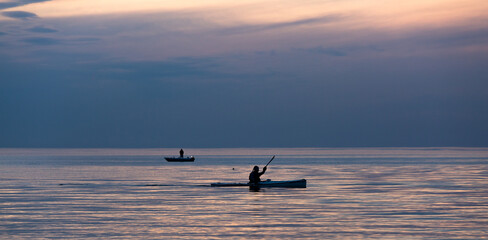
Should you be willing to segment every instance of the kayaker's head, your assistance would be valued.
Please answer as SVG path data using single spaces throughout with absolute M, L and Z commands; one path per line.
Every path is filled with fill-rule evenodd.
M 259 171 L 259 167 L 258 166 L 254 166 L 253 171 L 258 172 Z

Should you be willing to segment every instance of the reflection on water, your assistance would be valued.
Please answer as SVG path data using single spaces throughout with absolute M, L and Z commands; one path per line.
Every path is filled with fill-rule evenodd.
M 207 187 L 212 181 L 228 182 L 245 181 L 252 166 L 241 166 L 220 164 L 206 165 L 184 164 L 180 165 L 161 163 L 150 166 L 78 165 L 3 165 L 0 171 L 0 238 L 69 238 L 98 239 L 102 238 L 177 239 L 222 238 L 229 239 L 322 239 L 329 238 L 352 239 L 364 238 L 391 239 L 482 239 L 488 236 L 488 163 L 486 157 L 483 164 L 378 164 L 272 164 L 264 177 L 276 180 L 286 180 L 306 178 L 309 182 L 306 189 L 290 189 L 268 188 L 255 193 L 244 187 L 229 187 L 223 188 Z

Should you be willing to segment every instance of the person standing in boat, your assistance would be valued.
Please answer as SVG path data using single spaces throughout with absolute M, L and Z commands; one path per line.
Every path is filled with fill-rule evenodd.
M 180 152 L 180 157 L 183 158 L 184 154 L 184 153 L 183 149 L 180 149 L 179 154 Z
M 251 184 L 255 184 L 260 182 L 261 181 L 260 176 L 264 174 L 266 172 L 267 168 L 266 166 L 264 167 L 262 172 L 259 172 L 259 167 L 255 165 L 252 171 L 249 176 L 249 180 Z

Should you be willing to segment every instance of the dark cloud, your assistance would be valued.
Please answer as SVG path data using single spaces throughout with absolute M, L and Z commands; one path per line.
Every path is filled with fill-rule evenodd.
M 34 27 L 27 30 L 31 32 L 42 33 L 51 33 L 58 32 L 57 30 L 50 28 L 43 27 L 41 26 L 36 26 L 38 27 Z
M 318 24 L 327 23 L 337 21 L 343 19 L 343 17 L 338 15 L 328 15 L 314 18 L 300 19 L 300 20 L 284 22 L 268 24 L 246 25 L 242 26 L 225 29 L 220 31 L 221 34 L 231 35 L 234 34 L 242 34 L 256 32 L 273 30 L 291 27 L 304 26 L 302 25 Z
M 50 0 L 12 0 L 14 1 L 4 2 L 0 3 L 0 10 L 2 9 L 6 9 L 20 6 L 27 5 L 33 3 L 43 2 L 48 1 L 52 1 Z
M 31 52 L 22 55 L 26 61 L 4 59 L 9 55 L 0 55 L 0 147 L 292 147 L 453 146 L 488 146 L 488 81 L 488 56 L 482 51 L 457 51 L 451 55 L 411 54 L 411 50 L 425 50 L 478 44 L 487 40 L 487 30 L 450 29 L 410 33 L 406 36 L 387 37 L 368 33 L 368 37 L 349 38 L 337 45 L 327 45 L 327 41 L 316 43 L 309 48 L 287 50 L 282 48 L 265 50 L 252 54 L 232 54 L 209 57 L 184 57 L 161 61 L 114 61 L 110 52 L 114 49 L 121 53 L 127 49 L 116 48 L 120 40 L 113 38 L 113 47 L 97 51 L 84 46 L 100 46 L 91 43 L 125 30 L 125 23 L 93 29 L 92 25 L 102 21 L 90 17 L 91 22 L 77 21 L 81 26 L 66 28 L 53 22 L 45 23 L 63 30 L 58 38 L 35 37 L 27 38 L 22 31 L 22 42 L 40 46 L 60 45 L 59 48 L 21 45 Z M 309 24 L 319 24 L 341 19 L 339 17 L 323 17 L 274 24 L 254 25 L 228 29 L 226 34 L 237 34 L 282 29 Z M 145 44 L 144 35 L 132 38 L 134 48 Z M 148 44 L 144 48 L 156 53 L 167 51 Z M 50 32 L 46 26 L 33 31 L 37 33 Z M 163 35 L 157 35 L 157 41 L 164 40 Z M 139 59 L 145 54 L 141 50 L 141 55 L 132 57 Z M 383 51 L 392 51 L 387 54 L 376 54 Z M 139 25 L 135 24 L 131 29 L 138 29 Z M 200 40 L 195 36 L 196 45 Z
M 445 47 L 467 46 L 487 44 L 488 40 L 488 28 L 476 29 L 472 29 L 446 28 L 442 28 L 426 31 L 420 31 L 407 38 L 406 41 L 416 44 L 426 45 L 433 46 L 433 45 Z
M 79 38 L 71 39 L 70 42 L 79 43 L 89 43 L 99 41 L 101 40 L 101 38 L 91 37 L 83 37 Z
M 342 57 L 356 54 L 380 52 L 381 52 L 385 51 L 380 47 L 372 45 L 366 46 L 354 45 L 350 45 L 348 46 L 326 47 L 320 46 L 312 48 L 303 49 L 298 49 L 296 50 L 303 51 L 308 53 L 317 54 L 322 54 L 335 57 Z
M 219 61 L 214 58 L 177 58 L 167 61 L 150 61 L 128 62 L 118 62 L 100 63 L 95 66 L 92 66 L 92 70 L 96 72 L 98 76 L 107 79 L 116 79 L 122 81 L 128 81 L 132 82 L 136 81 L 143 85 L 148 82 L 154 83 L 158 81 L 177 80 L 191 80 L 192 83 L 197 79 L 204 81 L 211 79 L 213 80 L 232 77 L 232 74 L 219 72 L 216 66 Z M 140 76 L 143 76 L 143 82 L 140 82 Z M 241 74 L 241 78 L 245 76 Z M 78 73 L 82 75 L 85 73 Z
M 309 73 L 309 69 L 302 69 L 321 55 L 313 55 L 311 59 L 301 58 L 281 52 L 266 55 L 271 63 L 283 59 L 294 59 L 295 69 L 285 69 L 275 75 L 245 75 L 240 67 L 225 65 L 233 56 L 214 58 L 180 58 L 169 61 L 139 62 L 92 62 L 97 56 L 72 56 L 64 59 L 56 58 L 59 62 L 45 61 L 40 65 L 6 63 L 0 72 L 0 108 L 5 114 L 0 115 L 0 146 L 7 147 L 176 147 L 181 145 L 196 147 L 284 147 L 411 146 L 488 146 L 488 115 L 485 77 L 488 73 L 485 56 L 472 63 L 466 58 L 445 59 L 441 57 L 425 58 L 421 57 L 409 58 L 372 59 L 357 62 L 323 58 L 316 73 Z M 81 59 L 85 64 L 78 64 L 72 59 Z M 296 74 L 287 75 L 288 70 Z
M 31 44 L 38 45 L 55 45 L 61 43 L 58 39 L 43 37 L 31 37 L 33 38 L 29 38 L 23 39 L 23 41 Z
M 336 48 L 328 48 L 319 47 L 311 49 L 308 50 L 314 53 L 326 54 L 327 55 L 339 57 L 348 55 L 347 54 L 347 52 L 345 50 Z
M 2 32 L 0 32 L 0 36 L 6 35 L 6 33 Z
M 18 4 L 14 2 L 1 2 L 0 5 L 0 9 L 6 9 L 18 6 Z
M 7 12 L 2 12 L 2 16 L 3 15 L 7 17 L 21 19 L 28 19 L 35 18 L 39 17 L 35 14 L 30 12 L 20 11 L 5 11 Z

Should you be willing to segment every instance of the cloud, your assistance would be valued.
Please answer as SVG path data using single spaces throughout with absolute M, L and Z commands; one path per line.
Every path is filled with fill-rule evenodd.
M 144 76 L 144 79 L 149 80 L 178 79 L 187 79 L 191 78 L 208 79 L 220 78 L 228 75 L 216 72 L 212 70 L 218 62 L 213 58 L 178 58 L 167 61 L 141 62 L 121 62 L 106 64 L 98 64 L 97 68 L 97 72 L 106 77 L 127 80 L 132 80 L 137 79 L 141 76 Z
M 33 37 L 31 38 L 27 38 L 23 40 L 25 42 L 36 45 L 55 45 L 60 43 L 60 41 L 56 39 L 52 38 L 40 37 Z
M 347 46 L 335 46 L 327 47 L 319 46 L 311 48 L 299 49 L 297 50 L 301 51 L 314 54 L 321 54 L 336 57 L 341 57 L 362 53 L 383 52 L 384 50 L 383 48 L 373 45 L 361 46 L 351 45 Z
M 91 37 L 82 37 L 78 38 L 70 40 L 70 42 L 81 43 L 87 43 L 99 41 L 101 40 L 101 38 Z
M 6 9 L 20 6 L 27 5 L 33 3 L 35 3 L 49 1 L 51 0 L 19 0 L 17 1 L 1 2 L 0 5 L 0 10 L 2 9 Z
M 399 31 L 383 30 L 374 26 L 350 28 L 340 15 L 316 17 L 273 23 L 238 25 L 227 28 L 195 13 L 173 13 L 152 15 L 128 14 L 35 19 L 35 23 L 28 21 L 5 21 L 12 26 L 1 29 L 7 35 L 0 38 L 5 43 L 0 56 L 0 118 L 0 146 L 122 146 L 135 147 L 187 145 L 216 147 L 269 146 L 379 146 L 446 145 L 475 144 L 488 146 L 487 107 L 487 56 L 481 51 L 455 51 L 453 55 L 439 54 L 458 46 L 486 45 L 488 30 L 482 26 L 427 26 Z
M 50 28 L 43 27 L 41 26 L 36 26 L 38 27 L 34 27 L 27 30 L 31 32 L 42 33 L 51 33 L 58 32 L 57 30 Z
M 19 19 L 24 19 L 37 18 L 39 17 L 35 14 L 30 12 L 22 11 L 6 11 L 8 12 L 4 12 L 1 14 L 7 17 Z
M 476 29 L 469 29 L 447 28 L 427 31 L 423 31 L 418 33 L 413 36 L 406 39 L 407 41 L 425 45 L 433 45 L 447 47 L 463 46 L 480 45 L 484 45 L 488 40 L 488 27 Z
M 236 27 L 228 28 L 221 31 L 221 33 L 230 35 L 235 34 L 242 34 L 255 32 L 272 30 L 300 26 L 314 24 L 318 24 L 327 23 L 339 20 L 343 18 L 338 15 L 327 15 L 325 16 L 317 17 L 313 18 L 309 18 L 292 21 L 276 23 L 267 24 L 263 24 L 247 25 Z
M 136 61 L 114 62 L 106 60 L 95 62 L 103 56 L 56 56 L 41 63 L 22 63 L 0 62 L 4 67 L 0 73 L 0 107 L 6 114 L 0 121 L 0 146 L 103 147 L 148 147 L 188 145 L 203 147 L 324 146 L 396 146 L 469 145 L 484 146 L 488 143 L 486 122 L 488 113 L 485 109 L 488 97 L 485 93 L 487 88 L 485 61 L 462 65 L 463 57 L 445 60 L 442 56 L 432 59 L 421 58 L 407 59 L 369 59 L 365 61 L 338 61 L 315 54 L 308 54 L 309 60 L 301 57 L 305 52 L 292 51 L 288 53 L 277 51 L 269 55 L 266 68 L 282 59 L 290 59 L 294 67 L 288 77 L 289 65 L 283 65 L 275 76 L 249 77 L 243 66 L 256 58 L 242 58 L 241 64 L 227 65 L 236 55 L 203 58 L 187 57 L 164 61 L 146 62 Z M 319 62 L 318 72 L 312 73 L 301 67 Z M 50 48 L 44 48 L 37 54 L 52 57 Z
M 345 50 L 336 48 L 328 48 L 318 47 L 316 48 L 310 49 L 311 52 L 319 53 L 328 55 L 333 56 L 339 57 L 346 56 L 347 54 L 347 52 Z

